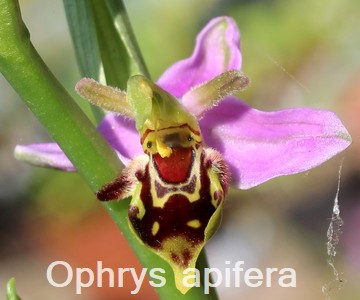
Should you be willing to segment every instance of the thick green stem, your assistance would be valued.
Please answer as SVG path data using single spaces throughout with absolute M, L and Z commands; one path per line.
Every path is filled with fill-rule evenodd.
M 121 165 L 116 155 L 83 112 L 79 108 L 67 92 L 59 83 L 49 70 L 36 51 L 30 41 L 28 32 L 21 18 L 18 2 L 13 0 L 0 0 L 0 70 L 22 99 L 47 130 L 53 139 L 57 142 L 68 157 L 77 168 L 79 173 L 89 185 L 94 192 L 115 177 L 121 169 Z M 128 227 L 127 220 L 128 201 L 107 203 L 104 205 L 126 238 L 143 265 L 149 268 L 161 268 L 165 271 L 167 283 L 162 287 L 156 289 L 162 299 L 208 299 L 208 295 L 204 295 L 202 288 L 193 288 L 185 295 L 180 294 L 175 286 L 172 271 L 169 265 L 138 242 Z M 126 79 L 121 77 L 121 81 Z

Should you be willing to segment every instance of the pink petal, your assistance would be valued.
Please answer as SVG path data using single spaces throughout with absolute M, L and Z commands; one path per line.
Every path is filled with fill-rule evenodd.
M 100 124 L 98 129 L 112 147 L 116 150 L 119 157 L 126 166 L 132 158 L 143 153 L 139 139 L 139 135 L 135 128 L 134 121 L 128 120 L 121 116 L 110 113 L 108 113 Z M 33 165 L 59 169 L 71 172 L 77 170 L 56 143 L 37 143 L 39 144 L 21 145 L 17 145 L 14 152 L 17 159 L 28 162 Z
M 232 172 L 234 184 L 243 189 L 248 189 L 277 176 L 292 174 L 308 170 L 322 163 L 338 153 L 348 147 L 351 142 L 351 138 L 346 130 L 334 113 L 323 110 L 304 108 L 290 109 L 273 112 L 264 112 L 253 109 L 235 98 L 228 97 L 217 107 L 209 111 L 200 122 L 204 138 L 208 145 L 220 151 L 230 166 Z
M 241 68 L 242 57 L 240 51 L 240 34 L 236 24 L 230 17 L 219 17 L 211 20 L 197 37 L 195 49 L 191 57 L 180 61 L 171 66 L 160 78 L 157 83 L 161 87 L 174 96 L 180 98 L 193 87 L 201 83 L 209 80 L 226 71 Z
M 39 144 L 21 145 L 17 145 L 15 148 L 15 157 L 20 160 L 22 160 L 34 165 L 44 167 L 49 167 L 71 172 L 72 171 L 76 171 L 76 169 L 60 148 L 56 143 L 37 143 Z
M 108 113 L 104 118 L 100 124 L 98 129 L 105 138 L 113 148 L 117 151 L 120 158 L 123 163 L 127 165 L 129 161 L 137 155 L 144 154 L 140 143 L 140 138 L 138 133 L 135 128 L 135 122 L 124 117 L 113 113 Z

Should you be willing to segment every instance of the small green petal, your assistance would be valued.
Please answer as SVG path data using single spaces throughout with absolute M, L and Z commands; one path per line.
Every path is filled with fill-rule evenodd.
M 182 104 L 192 113 L 197 117 L 201 117 L 205 112 L 213 107 L 219 103 L 224 97 L 229 96 L 241 91 L 246 88 L 249 84 L 250 80 L 245 74 L 240 71 L 236 70 L 232 70 L 223 73 L 213 79 L 199 85 L 191 90 L 183 96 L 182 100 Z
M 104 85 L 103 85 L 92 79 L 86 78 L 82 78 L 76 85 L 75 89 L 78 94 L 82 97 L 87 100 L 91 103 L 104 109 L 104 110 L 116 112 L 121 114 L 130 118 L 134 118 L 133 113 L 127 101 L 126 93 L 119 89 Z

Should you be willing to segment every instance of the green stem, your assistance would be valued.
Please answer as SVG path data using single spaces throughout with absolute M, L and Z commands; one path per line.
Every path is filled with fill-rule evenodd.
M 52 74 L 34 48 L 30 41 L 28 32 L 22 21 L 18 2 L 13 0 L 0 0 L 0 70 L 22 99 L 47 130 L 53 139 L 57 142 L 68 157 L 77 168 L 79 173 L 89 185 L 94 192 L 115 177 L 121 169 L 121 165 L 116 155 L 90 121 L 75 103 L 71 97 Z M 167 282 L 163 287 L 156 288 L 162 299 L 208 299 L 208 295 L 204 295 L 202 288 L 193 288 L 185 295 L 180 294 L 174 284 L 173 274 L 169 265 L 138 242 L 128 227 L 127 218 L 128 201 L 107 203 L 104 205 L 126 238 L 143 265 L 149 268 L 161 268 L 165 271 Z

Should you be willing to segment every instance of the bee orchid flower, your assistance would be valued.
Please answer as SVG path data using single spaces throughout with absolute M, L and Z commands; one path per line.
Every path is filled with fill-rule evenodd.
M 248 189 L 275 177 L 302 172 L 317 166 L 347 148 L 351 142 L 351 137 L 337 116 L 331 111 L 308 108 L 294 108 L 270 112 L 256 110 L 234 96 L 249 84 L 249 79 L 241 72 L 242 56 L 240 50 L 240 33 L 234 21 L 228 17 L 219 17 L 210 21 L 198 35 L 194 52 L 190 57 L 174 64 L 154 83 L 140 74 L 129 79 L 126 91 L 103 85 L 86 77 L 77 83 L 76 90 L 83 98 L 108 111 L 98 128 L 104 137 L 118 154 L 126 167 L 118 178 L 103 187 L 97 194 L 99 200 L 117 200 L 132 196 L 129 211 L 129 225 L 139 240 L 169 263 L 174 270 L 176 285 L 181 292 L 186 293 L 189 288 L 183 284 L 185 268 L 194 268 L 197 257 L 205 244 L 219 226 L 223 201 L 229 184 L 240 189 Z M 72 171 L 76 170 L 56 143 L 18 145 L 15 150 L 16 157 L 34 164 Z

